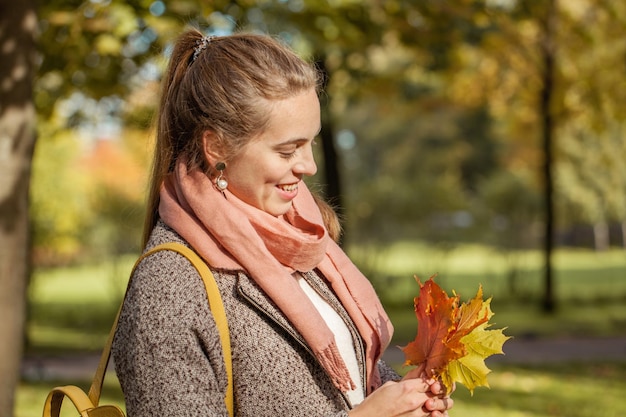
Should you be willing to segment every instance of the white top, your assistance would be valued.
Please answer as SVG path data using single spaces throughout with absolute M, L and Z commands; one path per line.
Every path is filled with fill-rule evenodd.
M 364 393 L 362 387 L 362 383 L 353 340 L 350 332 L 345 322 L 335 310 L 317 293 L 299 273 L 295 274 L 299 284 L 305 293 L 311 300 L 314 305 L 326 322 L 329 328 L 334 334 L 336 342 L 342 358 L 347 366 L 351 377 L 357 388 L 346 393 L 353 407 L 364 400 Z

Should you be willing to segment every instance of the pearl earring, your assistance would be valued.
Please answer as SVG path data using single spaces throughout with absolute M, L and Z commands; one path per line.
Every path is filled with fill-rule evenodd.
M 228 186 L 228 182 L 223 176 L 223 172 L 226 168 L 226 164 L 223 162 L 217 162 L 215 168 L 219 171 L 219 175 L 215 182 L 216 187 L 221 191 L 224 191 Z

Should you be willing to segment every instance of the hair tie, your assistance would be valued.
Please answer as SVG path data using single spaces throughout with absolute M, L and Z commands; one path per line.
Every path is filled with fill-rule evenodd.
M 194 48 L 194 53 L 191 62 L 193 63 L 197 58 L 202 51 L 205 50 L 214 37 L 215 36 L 205 36 L 201 39 L 196 41 L 196 45 Z

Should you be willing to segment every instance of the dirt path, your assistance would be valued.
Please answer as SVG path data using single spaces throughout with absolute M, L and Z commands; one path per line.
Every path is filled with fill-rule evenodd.
M 491 363 L 524 364 L 534 364 L 575 361 L 619 360 L 626 361 L 626 336 L 621 337 L 599 338 L 563 338 L 553 339 L 519 338 L 510 339 L 503 345 L 504 355 L 494 355 L 487 359 Z M 388 363 L 400 363 L 404 361 L 404 354 L 397 348 L 390 347 L 383 357 Z
M 611 360 L 626 361 L 626 336 L 605 338 L 547 339 L 532 339 L 516 338 L 508 340 L 504 346 L 505 355 L 494 355 L 488 359 L 489 363 L 522 364 L 535 364 L 570 361 Z M 92 378 L 100 359 L 100 354 L 82 354 L 80 355 L 45 357 L 26 357 L 22 362 L 22 375 L 25 380 L 88 380 Z M 400 349 L 392 346 L 387 351 L 383 357 L 389 364 L 398 364 L 404 362 L 404 355 Z M 109 370 L 114 369 L 109 364 Z
M 549 339 L 515 338 L 508 340 L 504 346 L 505 355 L 495 355 L 487 359 L 489 363 L 526 364 L 536 364 L 569 361 L 583 361 L 612 360 L 626 361 L 626 336 L 606 338 L 571 338 Z M 25 380 L 61 380 L 78 381 L 91 379 L 97 367 L 100 354 L 77 354 L 72 356 L 25 357 L 22 364 L 22 375 Z M 401 364 L 404 360 L 404 356 L 400 349 L 392 346 L 385 353 L 384 358 L 390 365 Z M 108 372 L 113 372 L 111 363 Z

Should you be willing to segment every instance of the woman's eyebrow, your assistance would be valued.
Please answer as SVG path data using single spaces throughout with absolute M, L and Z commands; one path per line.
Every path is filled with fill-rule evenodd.
M 295 139 L 290 139 L 276 144 L 272 147 L 277 148 L 293 145 L 299 145 L 303 143 L 305 143 L 310 140 L 306 138 L 293 138 Z
M 306 137 L 302 137 L 300 138 L 295 138 L 286 140 L 275 145 L 276 146 L 285 146 L 295 144 L 299 144 L 310 140 L 312 139 Z M 320 134 L 321 130 L 321 125 L 317 132 L 313 135 L 313 139 Z

